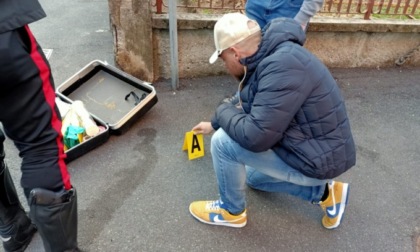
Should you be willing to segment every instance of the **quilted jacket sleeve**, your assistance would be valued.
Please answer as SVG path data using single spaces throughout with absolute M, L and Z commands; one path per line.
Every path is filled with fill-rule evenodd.
M 242 147 L 255 152 L 261 152 L 269 149 L 281 140 L 285 131 L 288 127 L 294 116 L 301 107 L 311 90 L 303 85 L 305 76 L 299 64 L 303 64 L 290 53 L 276 53 L 261 62 L 246 84 L 247 91 L 246 100 L 247 104 L 250 105 L 250 110 L 246 112 L 230 104 L 223 104 L 219 106 L 212 121 L 212 126 L 223 128 L 231 138 L 238 142 Z

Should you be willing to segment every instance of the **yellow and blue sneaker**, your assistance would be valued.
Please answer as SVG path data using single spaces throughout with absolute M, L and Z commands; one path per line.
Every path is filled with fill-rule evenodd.
M 330 229 L 337 228 L 340 224 L 344 214 L 345 209 L 347 204 L 349 193 L 349 187 L 348 183 L 345 183 L 333 181 L 328 183 L 328 187 L 329 193 L 327 199 L 319 203 L 325 214 L 322 219 L 322 224 L 325 228 Z
M 247 218 L 246 209 L 238 215 L 234 215 L 230 214 L 227 210 L 223 208 L 223 204 L 220 199 L 215 201 L 197 201 L 190 203 L 189 210 L 193 217 L 200 221 L 207 224 L 225 226 L 231 227 L 240 228 L 245 226 L 247 222 Z

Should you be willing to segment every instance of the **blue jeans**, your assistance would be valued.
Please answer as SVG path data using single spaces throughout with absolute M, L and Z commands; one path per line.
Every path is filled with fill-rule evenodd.
M 246 207 L 245 192 L 246 184 L 252 188 L 269 192 L 282 192 L 299 197 L 304 200 L 316 203 L 320 201 L 324 193 L 326 184 L 329 180 L 321 180 L 308 177 L 288 165 L 271 149 L 263 152 L 256 153 L 243 148 L 228 136 L 224 130 L 218 129 L 214 134 L 211 140 L 211 150 L 214 167 L 219 187 L 220 198 L 223 202 L 225 208 L 232 214 L 237 214 L 243 211 Z
M 256 20 L 262 29 L 264 28 L 266 24 L 272 20 L 272 19 L 281 17 L 294 18 L 300 10 L 303 4 L 303 0 L 247 0 L 245 8 L 246 15 L 251 19 Z

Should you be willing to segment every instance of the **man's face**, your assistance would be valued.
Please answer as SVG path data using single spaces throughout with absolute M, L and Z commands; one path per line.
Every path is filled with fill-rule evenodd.
M 229 73 L 239 81 L 241 81 L 244 75 L 245 71 L 244 72 L 244 67 L 239 61 L 239 57 L 236 56 L 234 50 L 230 48 L 228 48 L 221 53 L 219 57 L 223 60 L 227 69 Z

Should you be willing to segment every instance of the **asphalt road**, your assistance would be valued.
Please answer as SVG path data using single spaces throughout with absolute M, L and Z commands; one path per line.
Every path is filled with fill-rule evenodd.
M 337 230 L 325 230 L 321 224 L 322 212 L 320 208 L 287 195 L 247 190 L 249 218 L 246 228 L 238 229 L 205 225 L 193 219 L 188 210 L 189 203 L 195 200 L 216 199 L 218 192 L 209 149 L 210 137 L 205 137 L 205 157 L 188 162 L 187 154 L 182 150 L 184 133 L 198 122 L 210 119 L 215 108 L 223 97 L 233 93 L 237 84 L 230 76 L 223 76 L 180 80 L 180 89 L 172 92 L 170 79 L 154 83 L 160 101 L 124 135 L 111 137 L 106 143 L 69 164 L 72 180 L 79 193 L 79 241 L 81 249 L 88 251 L 405 251 L 416 251 L 415 244 L 420 234 L 420 140 L 420 68 L 402 68 L 381 69 L 330 69 L 341 88 L 345 99 L 357 148 L 357 165 L 338 179 L 350 183 L 350 199 L 343 223 Z M 53 49 L 50 61 L 56 85 L 60 84 L 92 60 L 99 59 L 113 64 L 112 36 L 109 30 L 108 2 L 104 0 L 80 1 L 64 1 L 40 0 L 49 16 L 30 26 L 44 49 Z M 20 159 L 12 142 L 8 140 L 5 147 L 7 154 L 6 158 L 18 188 L 20 175 Z M 27 251 L 43 251 L 40 237 L 36 236 Z M 27 203 L 20 194 L 23 204 Z

